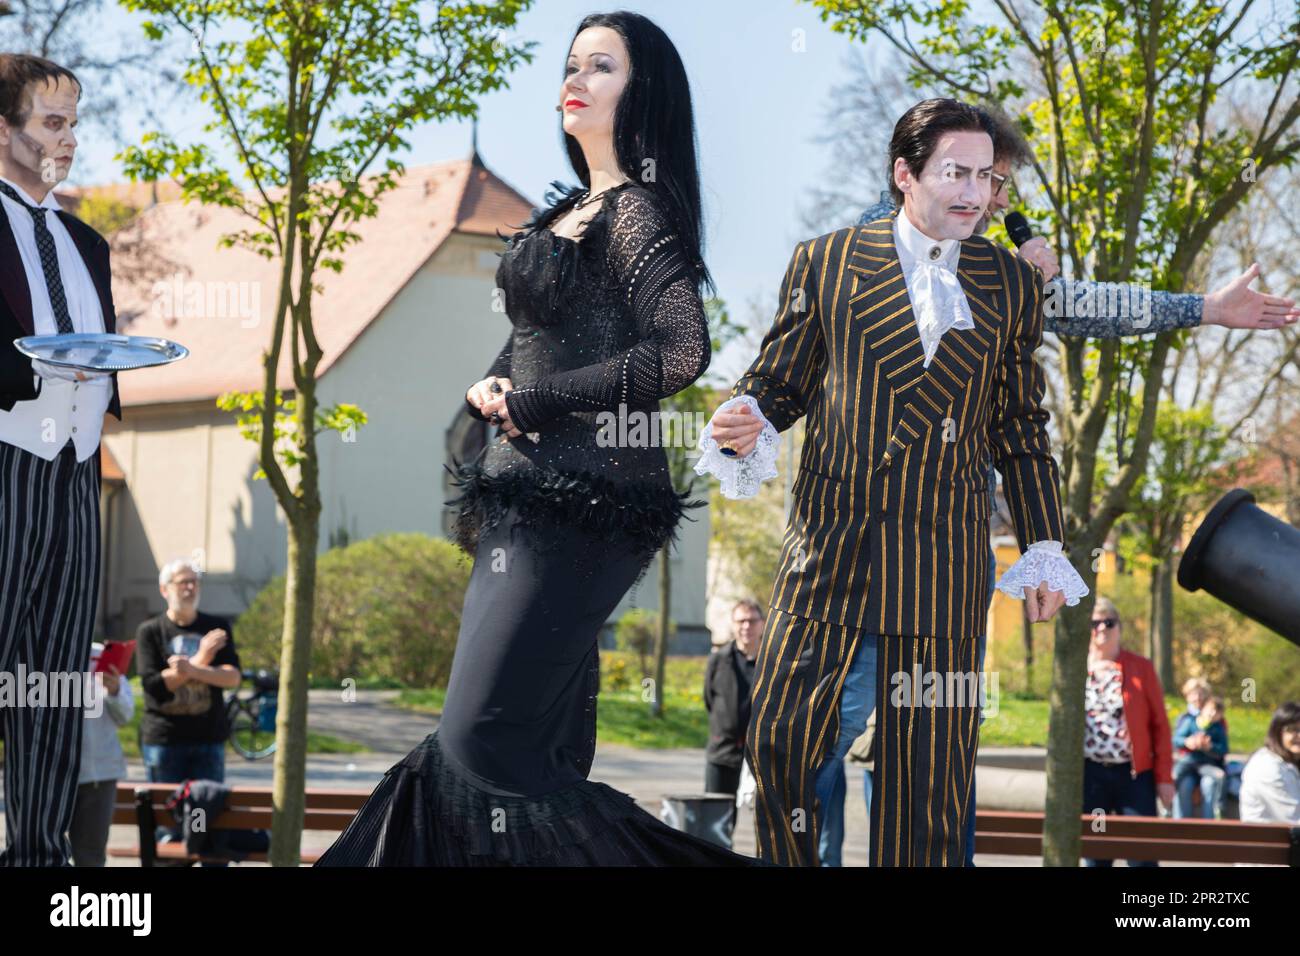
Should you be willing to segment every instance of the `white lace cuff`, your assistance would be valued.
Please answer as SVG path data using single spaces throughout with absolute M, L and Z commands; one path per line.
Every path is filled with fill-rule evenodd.
M 997 588 L 1012 597 L 1023 600 L 1025 586 L 1035 590 L 1044 581 L 1051 590 L 1065 593 L 1067 606 L 1076 606 L 1081 598 L 1089 594 L 1089 590 L 1064 554 L 1062 543 L 1054 541 L 1040 541 L 1033 543 L 1014 565 L 997 581 Z
M 780 435 L 762 413 L 757 401 L 751 395 L 743 395 L 728 400 L 718 407 L 713 416 L 744 403 L 765 425 L 758 436 L 755 448 L 746 457 L 729 457 L 721 453 L 717 442 L 712 438 L 712 417 L 702 431 L 698 446 L 701 455 L 694 468 L 698 475 L 710 474 L 719 479 L 723 496 L 733 500 L 751 498 L 757 495 L 761 482 L 776 477 L 778 473 L 776 465 L 780 448 Z

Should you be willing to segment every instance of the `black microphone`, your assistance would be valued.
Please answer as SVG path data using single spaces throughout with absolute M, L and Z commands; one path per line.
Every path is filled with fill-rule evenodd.
M 1018 249 L 1033 237 L 1033 233 L 1029 223 L 1025 216 L 1018 211 L 1008 213 L 1004 218 L 1004 225 L 1009 237 Z

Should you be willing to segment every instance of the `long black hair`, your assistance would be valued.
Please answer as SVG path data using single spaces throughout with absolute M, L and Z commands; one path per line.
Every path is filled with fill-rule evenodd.
M 629 54 L 629 74 L 613 117 L 613 145 L 620 169 L 628 178 L 655 194 L 694 267 L 697 286 L 715 287 L 702 255 L 703 239 L 700 186 L 695 127 L 689 85 L 684 66 L 673 43 L 659 26 L 640 14 L 622 11 L 586 16 L 577 27 L 573 39 L 590 27 L 606 27 L 620 34 Z M 561 114 L 561 131 L 570 164 L 584 187 L 590 187 L 590 171 L 578 140 L 564 132 Z M 565 197 L 537 218 L 541 228 L 574 205 L 583 190 L 551 183 Z

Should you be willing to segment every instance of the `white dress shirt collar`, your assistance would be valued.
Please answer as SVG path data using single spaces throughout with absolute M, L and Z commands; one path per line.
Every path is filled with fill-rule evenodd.
M 901 209 L 895 219 L 894 234 L 901 264 L 905 271 L 915 262 L 924 262 L 940 265 L 955 272 L 960 258 L 960 241 L 956 239 L 935 240 L 924 234 L 910 221 L 905 210 Z
M 38 202 L 22 187 L 4 177 L 0 177 L 0 181 L 5 183 L 15 190 L 25 203 L 31 206 L 43 207 L 61 212 L 61 207 L 57 200 L 53 188 L 48 192 L 42 201 Z

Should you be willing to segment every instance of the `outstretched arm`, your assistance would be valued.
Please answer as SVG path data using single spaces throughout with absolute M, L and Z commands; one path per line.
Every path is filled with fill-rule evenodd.
M 505 405 L 514 428 L 523 433 L 534 431 L 541 425 L 570 411 L 616 410 L 621 405 L 645 404 L 669 397 L 694 382 L 709 367 L 711 348 L 706 317 L 686 251 L 650 192 L 634 187 L 618 195 L 610 224 L 608 256 L 613 274 L 634 316 L 641 339 L 635 346 L 601 363 L 549 375 L 528 386 L 514 388 L 505 394 Z
M 1151 334 L 1202 325 L 1205 296 L 1152 291 L 1139 284 L 1099 282 L 1056 278 L 1045 284 L 1043 303 L 1044 331 L 1071 337 L 1110 339 Z
M 1219 325 L 1229 328 L 1274 329 L 1295 323 L 1300 316 L 1293 300 L 1252 290 L 1248 287 L 1261 274 L 1257 262 L 1240 275 L 1206 295 L 1151 291 L 1142 286 L 1128 283 L 1104 283 L 1057 279 L 1047 284 L 1044 301 L 1045 331 L 1067 336 L 1095 338 L 1116 338 L 1157 333 L 1206 325 Z
M 1250 283 L 1261 274 L 1257 263 L 1245 272 L 1207 295 L 1151 290 L 1133 283 L 1110 283 L 1054 278 L 1044 285 L 1044 331 L 1067 337 L 1110 339 L 1152 334 L 1205 325 L 1219 325 L 1230 328 L 1271 329 L 1295 323 L 1300 317 L 1294 300 L 1249 290 Z M 859 225 L 892 215 L 895 207 L 889 193 L 882 191 L 880 200 L 862 213 Z

